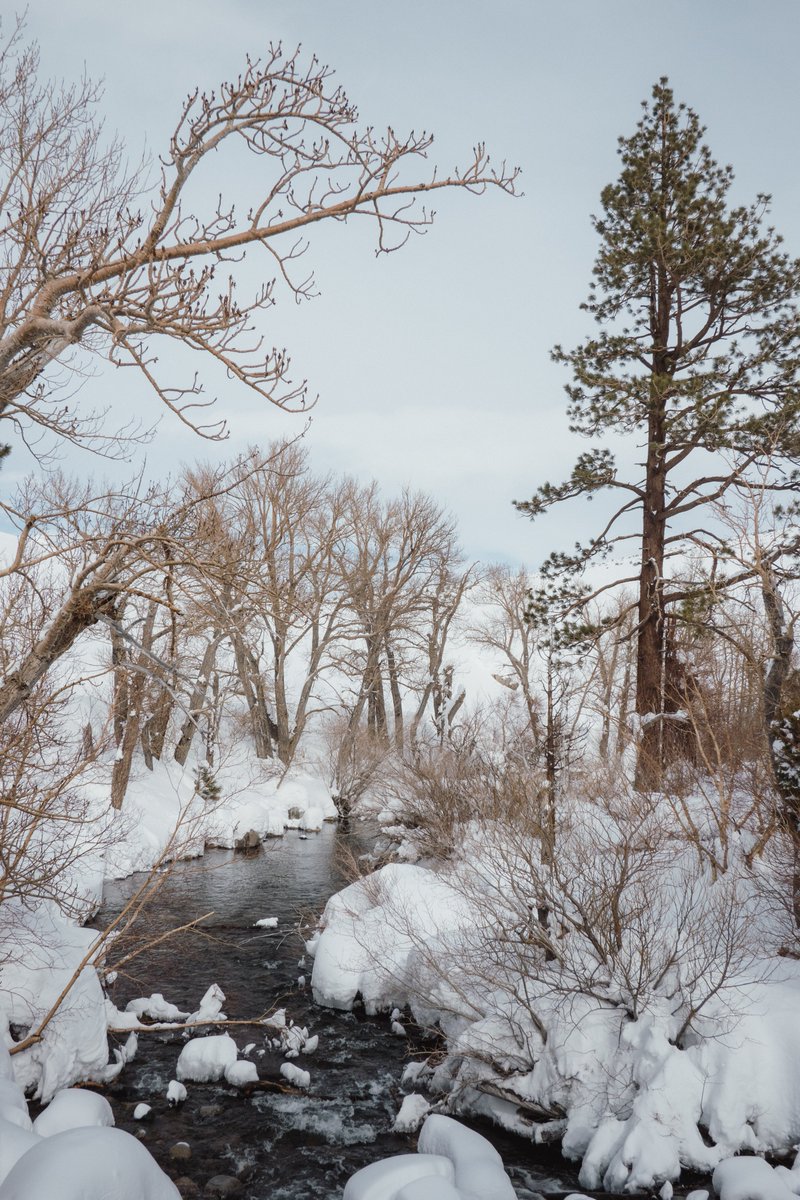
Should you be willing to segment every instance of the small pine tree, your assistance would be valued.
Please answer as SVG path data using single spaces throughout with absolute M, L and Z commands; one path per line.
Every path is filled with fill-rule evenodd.
M 201 799 L 210 804 L 215 803 L 220 799 L 222 792 L 221 787 L 207 765 L 203 764 L 196 769 L 194 782 L 195 792 Z

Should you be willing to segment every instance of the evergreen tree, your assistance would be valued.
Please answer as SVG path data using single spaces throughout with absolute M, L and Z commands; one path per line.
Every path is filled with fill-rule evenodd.
M 577 574 L 594 556 L 606 553 L 634 531 L 641 544 L 638 590 L 636 710 L 644 718 L 637 769 L 638 787 L 658 787 L 666 756 L 665 717 L 671 709 L 667 632 L 669 607 L 686 600 L 692 585 L 666 573 L 665 565 L 675 552 L 702 541 L 708 507 L 753 472 L 771 469 L 771 485 L 778 489 L 793 486 L 792 467 L 800 452 L 798 425 L 800 363 L 799 262 L 786 254 L 774 229 L 764 224 L 770 197 L 760 194 L 750 206 L 729 206 L 733 168 L 717 164 L 703 139 L 705 131 L 693 109 L 676 102 L 665 78 L 656 85 L 633 135 L 619 140 L 622 173 L 601 194 L 602 212 L 592 220 L 601 241 L 586 309 L 600 329 L 571 352 L 556 346 L 553 358 L 571 368 L 573 380 L 567 387 L 571 431 L 593 438 L 610 433 L 631 435 L 643 449 L 643 471 L 622 479 L 610 449 L 597 445 L 580 456 L 570 478 L 558 485 L 546 484 L 517 508 L 534 517 L 563 500 L 608 489 L 619 493 L 619 505 L 598 535 L 571 555 L 555 554 L 544 567 L 551 579 Z

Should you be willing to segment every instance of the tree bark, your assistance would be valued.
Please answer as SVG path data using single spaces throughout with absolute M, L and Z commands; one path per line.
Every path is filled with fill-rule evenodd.
M 223 637 L 219 630 L 214 630 L 211 639 L 207 644 L 201 664 L 199 676 L 190 698 L 189 711 L 183 724 L 180 736 L 174 752 L 174 760 L 184 766 L 204 708 L 205 699 L 219 644 Z

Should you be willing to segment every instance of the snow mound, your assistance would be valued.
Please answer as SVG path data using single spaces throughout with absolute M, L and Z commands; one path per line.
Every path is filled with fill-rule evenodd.
M 190 1039 L 182 1049 L 177 1062 L 176 1073 L 177 1081 L 210 1082 L 224 1079 L 226 1069 L 235 1063 L 237 1058 L 237 1049 L 235 1041 L 227 1033 L 199 1038 Z
M 795 1188 L 788 1186 L 781 1176 L 781 1171 L 786 1176 L 794 1175 L 797 1187 L 800 1187 L 800 1173 L 786 1171 L 785 1169 L 773 1169 L 762 1157 L 730 1157 L 716 1167 L 713 1176 L 713 1187 L 721 1200 L 789 1200 L 798 1193 Z
M 516 1200 L 516 1194 L 505 1172 L 500 1155 L 485 1138 L 448 1117 L 432 1115 L 426 1118 L 419 1138 L 417 1154 L 400 1155 L 373 1163 L 354 1174 L 345 1187 L 343 1200 L 490 1200 Z M 407 1096 L 406 1101 L 420 1101 L 423 1097 Z
M 166 1096 L 168 1103 L 172 1106 L 182 1103 L 187 1099 L 187 1090 L 184 1085 L 176 1080 L 171 1080 L 168 1085 Z
M 180 1010 L 177 1006 L 165 1000 L 163 994 L 156 993 L 146 998 L 142 997 L 130 1001 L 126 1006 L 125 1012 L 134 1013 L 139 1020 L 146 1016 L 155 1021 L 174 1021 L 179 1022 L 187 1019 L 189 1014 Z
M 0 1115 L 0 1191 L 2 1191 L 2 1181 L 9 1173 L 19 1159 L 40 1142 L 39 1137 L 29 1129 L 24 1128 Z
M 232 1086 L 241 1087 L 258 1081 L 258 1074 L 256 1066 L 252 1061 L 236 1061 L 225 1067 L 224 1074 L 225 1081 Z
M 310 1073 L 297 1067 L 293 1064 L 289 1062 L 285 1062 L 281 1065 L 280 1072 L 290 1085 L 300 1088 L 307 1089 L 310 1085 Z
M 434 1114 L 426 1118 L 419 1137 L 418 1146 L 420 1153 L 445 1156 L 454 1164 L 455 1186 L 464 1200 L 484 1200 L 487 1196 L 495 1200 L 516 1200 L 516 1195 L 509 1179 L 505 1172 L 501 1156 L 484 1137 L 449 1117 Z
M 120 1129 L 95 1127 L 68 1130 L 40 1140 L 18 1159 L 0 1186 L 0 1200 L 137 1200 L 180 1200 L 180 1193 L 137 1139 Z
M 418 1129 L 429 1112 L 431 1106 L 424 1096 L 418 1093 L 412 1093 L 405 1096 L 400 1109 L 392 1126 L 394 1132 L 401 1133 L 413 1133 Z
M 430 1154 L 403 1154 L 372 1163 L 358 1171 L 348 1181 L 343 1192 L 343 1200 L 397 1200 L 399 1192 L 418 1181 L 430 1180 L 436 1188 L 436 1196 L 446 1200 L 458 1195 L 453 1189 L 454 1171 L 453 1164 L 449 1158 Z
M 94 1126 L 101 1127 L 113 1126 L 115 1122 L 111 1106 L 104 1096 L 85 1089 L 68 1088 L 57 1092 L 48 1105 L 36 1119 L 33 1125 L 34 1132 L 41 1137 L 50 1137 L 71 1129 Z

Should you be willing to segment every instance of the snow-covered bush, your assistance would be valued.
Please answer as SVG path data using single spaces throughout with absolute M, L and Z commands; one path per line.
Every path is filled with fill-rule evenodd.
M 492 815 L 452 823 L 462 840 L 432 866 L 392 864 L 345 890 L 327 905 L 318 942 L 312 984 L 318 1001 L 347 1008 L 360 993 L 369 1011 L 409 1003 L 418 1023 L 441 1029 L 446 1041 L 445 1061 L 422 1076 L 452 1110 L 480 1111 L 523 1134 L 561 1138 L 565 1154 L 582 1160 L 583 1185 L 618 1190 L 645 1187 L 676 1178 L 682 1166 L 711 1171 L 720 1158 L 742 1149 L 787 1151 L 800 1131 L 789 1080 L 800 1065 L 800 1039 L 793 1039 L 776 1058 L 774 1075 L 762 1067 L 756 1093 L 743 1084 L 742 1065 L 759 1048 L 777 1049 L 775 1022 L 767 1014 L 795 1002 L 800 975 L 794 963 L 774 957 L 787 928 L 770 907 L 770 861 L 750 858 L 753 838 L 730 823 L 726 871 L 705 852 L 707 796 L 641 795 L 629 787 L 621 771 L 614 780 L 598 772 L 591 787 L 562 798 L 552 844 L 544 836 L 536 805 L 527 817 L 516 802 L 510 820 L 494 798 Z M 689 816 L 697 836 L 686 835 Z

